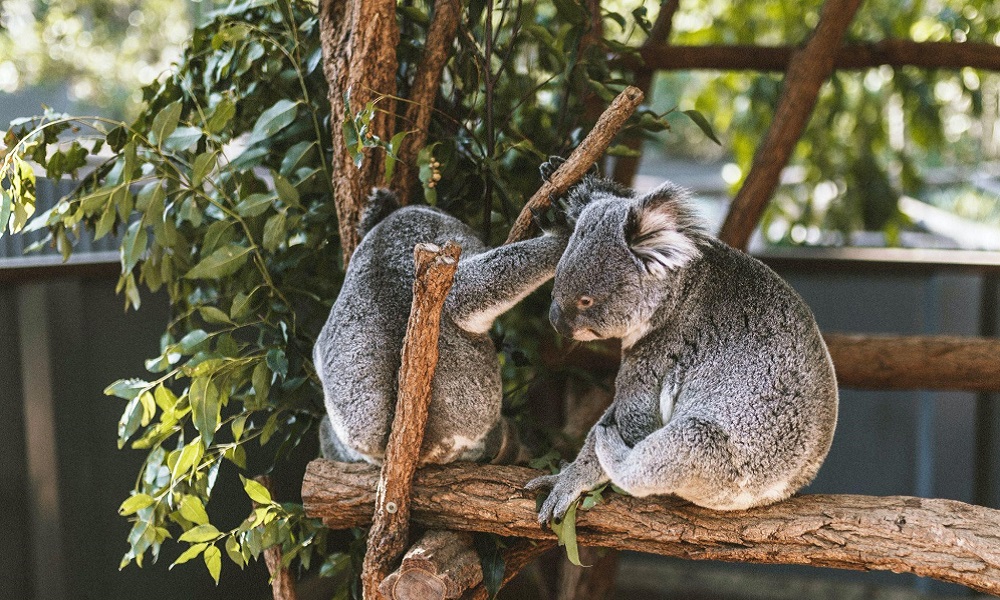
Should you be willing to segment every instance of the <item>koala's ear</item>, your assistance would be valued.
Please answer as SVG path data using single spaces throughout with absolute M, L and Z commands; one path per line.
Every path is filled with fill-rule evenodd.
M 637 200 L 630 209 L 625 226 L 626 241 L 645 272 L 661 279 L 670 271 L 685 267 L 701 254 L 695 237 L 699 233 L 686 202 L 686 192 L 671 182 Z

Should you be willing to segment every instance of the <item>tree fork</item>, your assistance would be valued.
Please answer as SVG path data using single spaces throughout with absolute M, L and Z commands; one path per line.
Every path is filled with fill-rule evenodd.
M 671 497 L 636 498 L 614 494 L 590 510 L 578 512 L 577 533 L 580 544 L 643 552 L 683 558 L 767 564 L 795 564 L 858 570 L 883 570 L 920 575 L 963 585 L 988 594 L 1000 595 L 1000 511 L 949 500 L 897 496 L 819 495 L 798 496 L 769 506 L 743 511 L 714 512 Z M 533 494 L 524 490 L 524 485 L 541 472 L 521 467 L 456 463 L 422 468 L 415 476 L 412 494 L 412 520 L 426 527 L 469 531 L 480 531 L 552 543 L 555 534 L 538 526 Z M 303 484 L 303 500 L 308 515 L 321 518 L 332 530 L 360 526 L 368 523 L 378 474 L 371 465 L 339 463 L 319 459 L 308 465 Z

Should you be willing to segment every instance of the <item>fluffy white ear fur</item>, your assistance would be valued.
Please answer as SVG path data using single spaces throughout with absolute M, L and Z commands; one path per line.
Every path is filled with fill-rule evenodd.
M 679 189 L 672 186 L 668 189 L 660 189 L 639 201 L 634 214 L 635 219 L 634 232 L 630 237 L 630 247 L 648 274 L 658 278 L 664 278 L 669 271 L 682 268 L 701 255 L 696 242 L 690 234 L 692 230 L 686 208 L 680 204 L 683 200 Z

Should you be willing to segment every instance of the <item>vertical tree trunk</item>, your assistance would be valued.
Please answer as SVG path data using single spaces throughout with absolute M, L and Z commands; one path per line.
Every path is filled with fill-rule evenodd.
M 332 153 L 332 181 L 345 267 L 360 240 L 358 227 L 365 200 L 372 187 L 381 183 L 385 172 L 385 156 L 379 151 L 366 150 L 364 160 L 360 168 L 356 166 L 342 134 L 342 124 L 365 107 L 368 102 L 377 101 L 378 114 L 373 120 L 373 134 L 385 139 L 392 135 L 394 127 L 397 62 L 396 50 L 400 37 L 395 11 L 397 5 L 391 0 L 321 0 L 319 8 L 320 30 L 324 72 L 329 86 L 328 96 L 331 105 Z

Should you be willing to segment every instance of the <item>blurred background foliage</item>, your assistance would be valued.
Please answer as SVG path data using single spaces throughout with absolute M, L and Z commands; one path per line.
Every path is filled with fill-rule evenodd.
M 65 80 L 67 100 L 85 100 L 99 111 L 95 118 L 66 117 L 58 105 L 41 117 L 13 121 L 0 174 L 0 223 L 12 232 L 48 228 L 50 242 L 67 257 L 80 237 L 121 234 L 121 289 L 127 306 L 140 307 L 140 286 L 169 293 L 173 314 L 147 379 L 118 381 L 107 389 L 125 405 L 119 428 L 120 443 L 147 453 L 146 462 L 120 512 L 134 522 L 123 564 L 155 558 L 166 539 L 178 539 L 185 549 L 178 561 L 200 559 L 217 579 L 223 551 L 240 567 L 270 544 L 281 543 L 288 560 L 348 580 L 350 539 L 332 540 L 294 504 L 278 504 L 250 482 L 244 490 L 260 507 L 250 520 L 209 524 L 206 510 L 219 469 L 234 469 L 248 476 L 273 471 L 313 430 L 323 404 L 310 358 L 314 337 L 337 293 L 342 274 L 328 163 L 332 131 L 341 136 L 341 122 L 331 120 L 319 47 L 316 5 L 305 0 L 253 0 L 192 4 L 181 0 L 62 2 L 10 0 L 0 8 L 0 92 Z M 477 228 L 492 245 L 501 242 L 522 204 L 538 185 L 537 166 L 552 154 L 565 154 L 579 143 L 610 99 L 632 79 L 609 60 L 642 44 L 660 6 L 654 1 L 606 1 L 597 20 L 576 0 L 473 2 L 467 2 L 439 96 L 422 167 L 439 162 L 440 181 L 424 187 L 425 198 Z M 911 224 L 898 202 L 905 195 L 922 196 L 971 218 L 997 222 L 997 198 L 974 186 L 934 189 L 930 174 L 946 167 L 969 173 L 997 157 L 998 78 L 990 73 L 882 68 L 837 74 L 822 90 L 819 104 L 763 224 L 766 237 L 777 243 L 847 243 L 857 230 L 883 231 L 891 244 Z M 735 191 L 770 120 L 781 86 L 778 74 L 681 72 L 658 76 L 651 105 L 642 109 L 622 135 L 646 138 L 646 158 L 679 157 L 709 161 Z M 682 2 L 670 43 L 797 44 L 816 23 L 820 1 Z M 850 41 L 901 39 L 996 42 L 1000 8 L 985 0 L 908 2 L 868 0 L 849 34 Z M 551 338 L 544 290 L 504 318 L 495 330 L 512 411 L 522 407 L 525 385 L 541 371 L 538 344 Z M 428 26 L 429 1 L 400 3 L 399 90 L 406 97 Z M 35 174 L 78 178 L 81 187 L 33 220 Z M 722 140 L 717 146 L 684 110 L 704 114 Z M 377 106 L 353 119 L 360 133 Z M 610 154 L 629 154 L 619 143 Z

